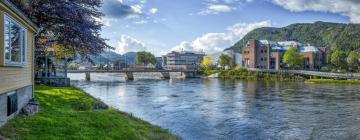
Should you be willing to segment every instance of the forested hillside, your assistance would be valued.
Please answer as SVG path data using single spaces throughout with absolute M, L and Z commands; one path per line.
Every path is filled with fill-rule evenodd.
M 309 23 L 293 24 L 286 27 L 280 28 L 267 27 L 256 29 L 247 34 L 245 37 L 229 49 L 233 49 L 239 53 L 244 44 L 250 39 L 265 39 L 275 41 L 296 40 L 301 42 L 305 44 L 310 44 L 317 47 L 329 47 L 333 50 L 337 50 L 342 51 L 347 53 L 355 50 L 360 52 L 360 24 L 346 24 L 338 23 L 318 22 L 313 23 Z

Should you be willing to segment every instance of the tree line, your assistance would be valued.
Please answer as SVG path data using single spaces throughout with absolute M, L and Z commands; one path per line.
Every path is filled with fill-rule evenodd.
M 325 65 L 319 70 L 324 71 L 334 71 L 332 72 L 341 71 L 347 71 L 356 72 L 359 70 L 360 62 L 360 52 L 358 51 L 351 51 L 347 53 L 347 52 L 339 50 L 334 50 L 328 57 L 327 55 L 327 60 Z M 297 68 L 300 69 L 304 67 L 304 59 L 302 55 L 299 52 L 296 47 L 292 47 L 286 51 L 283 58 L 283 62 L 285 63 L 288 68 L 295 69 Z
M 223 70 L 227 69 L 231 69 L 235 68 L 237 64 L 236 63 L 235 56 L 230 56 L 225 54 L 221 54 L 218 59 L 216 63 L 212 55 L 208 55 L 204 57 L 200 65 L 200 69 L 205 70 L 210 70 L 217 69 L 219 68 Z

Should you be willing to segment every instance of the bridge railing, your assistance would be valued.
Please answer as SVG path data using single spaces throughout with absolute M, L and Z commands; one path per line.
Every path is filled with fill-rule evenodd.
M 195 72 L 198 70 L 184 70 L 180 69 L 170 70 L 154 69 L 146 69 L 148 70 L 140 69 L 133 69 L 129 70 L 68 70 L 68 73 L 122 73 L 133 72 L 137 73 L 136 72 L 140 73 L 149 72 Z

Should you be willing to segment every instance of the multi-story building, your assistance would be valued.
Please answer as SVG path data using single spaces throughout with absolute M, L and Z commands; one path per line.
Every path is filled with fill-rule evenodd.
M 168 54 L 163 56 L 163 67 L 167 69 L 197 69 L 203 59 L 203 57 L 206 55 L 203 53 L 199 53 L 183 51 L 179 52 L 172 51 L 174 52 L 168 53 Z
M 255 40 L 251 39 L 253 40 L 249 40 L 245 47 L 242 49 L 243 61 L 243 66 L 247 68 L 273 69 L 277 70 L 281 69 L 286 66 L 282 63 L 283 56 L 288 49 L 292 47 L 297 47 L 298 51 L 304 58 L 304 69 L 312 70 L 319 68 L 324 64 L 326 49 L 322 48 L 318 48 L 313 46 L 307 45 L 303 45 L 302 43 L 295 41 L 290 41 L 276 42 L 265 40 Z

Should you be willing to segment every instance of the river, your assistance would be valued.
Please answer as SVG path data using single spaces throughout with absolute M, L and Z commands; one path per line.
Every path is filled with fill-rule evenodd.
M 318 84 L 311 84 L 300 82 L 253 81 L 235 80 L 206 79 L 166 80 L 137 79 L 132 82 L 124 82 L 122 78 L 115 75 L 99 74 L 92 74 L 93 82 L 84 82 L 84 75 L 72 74 L 69 77 L 73 80 L 73 84 L 87 92 L 93 96 L 100 99 L 109 105 L 124 112 L 130 113 L 137 117 L 168 130 L 186 140 L 239 139 L 332 139 L 360 139 L 360 85 Z

